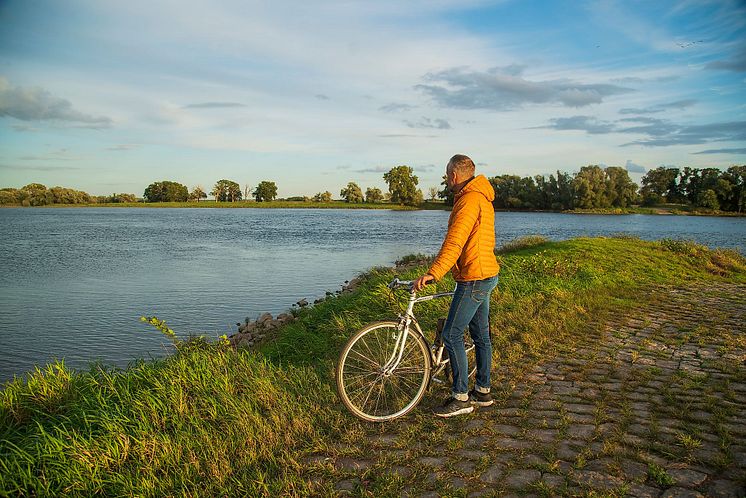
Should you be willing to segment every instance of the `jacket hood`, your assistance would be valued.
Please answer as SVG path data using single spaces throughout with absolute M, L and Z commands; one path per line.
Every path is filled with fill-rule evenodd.
M 469 192 L 477 192 L 481 194 L 491 203 L 495 197 L 494 189 L 488 179 L 483 175 L 478 175 L 470 181 L 464 187 L 457 195 L 459 197 Z

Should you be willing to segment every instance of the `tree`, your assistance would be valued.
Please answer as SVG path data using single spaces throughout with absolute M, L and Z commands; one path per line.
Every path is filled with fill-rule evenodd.
M 275 182 L 267 181 L 261 181 L 258 185 L 253 192 L 253 194 L 257 202 L 268 202 L 274 200 L 277 196 L 277 187 Z
M 428 189 L 429 197 L 430 202 L 434 202 L 438 196 L 439 191 L 438 191 L 437 187 L 431 187 Z
M 331 192 L 327 191 L 324 192 L 320 192 L 316 194 L 313 198 L 313 202 L 331 202 L 332 200 L 332 196 Z
M 374 187 L 369 187 L 366 191 L 365 197 L 367 203 L 375 203 L 383 201 L 383 195 L 382 191 L 378 188 Z
M 718 210 L 720 207 L 717 195 L 715 191 L 711 189 L 708 189 L 701 192 L 698 198 L 697 203 L 698 206 L 701 207 L 714 210 Z
M 53 203 L 54 197 L 51 191 L 49 191 L 45 185 L 37 183 L 33 183 L 26 185 L 20 189 L 21 198 L 21 202 L 23 205 L 38 206 L 48 205 Z
M 575 206 L 583 209 L 604 208 L 610 206 L 610 200 L 606 195 L 605 174 L 603 169 L 596 165 L 583 166 L 575 176 L 572 183 L 574 194 L 574 202 Z
M 732 195 L 730 201 L 727 206 L 721 205 L 721 209 L 725 209 L 732 211 L 743 212 L 746 208 L 746 165 L 740 166 L 731 166 L 722 176 L 727 179 L 732 186 Z
M 612 207 L 628 207 L 636 201 L 637 197 L 637 185 L 633 183 L 626 169 L 619 167 L 608 167 L 604 170 L 606 177 L 606 196 L 609 200 Z
M 417 189 L 418 177 L 414 175 L 411 167 L 403 165 L 393 168 L 382 176 L 389 186 L 389 192 L 391 195 L 391 202 L 404 205 L 416 206 L 422 203 L 423 198 L 421 190 Z
M 198 202 L 202 199 L 206 199 L 207 198 L 207 194 L 202 187 L 198 185 L 194 187 L 192 191 L 189 195 L 189 200 L 193 200 Z
M 347 187 L 341 190 L 340 195 L 344 198 L 347 203 L 363 203 L 363 196 L 361 188 L 354 182 L 348 182 Z
M 2 188 L 0 191 L 0 205 L 18 204 L 21 202 L 20 197 L 20 193 L 18 189 L 12 188 Z
M 239 183 L 225 179 L 221 179 L 215 184 L 213 189 L 209 194 L 214 196 L 217 202 L 231 202 L 240 201 L 242 198 L 242 193 Z
M 176 182 L 169 181 L 153 182 L 145 189 L 143 196 L 147 202 L 185 202 L 188 198 L 188 190 L 186 186 Z
M 444 188 L 438 192 L 438 197 L 444 200 L 445 205 L 449 206 L 453 206 L 454 200 L 454 194 L 448 186 L 447 181 L 447 177 L 443 174 L 441 184 Z
M 676 181 L 680 171 L 676 168 L 668 168 L 661 166 L 647 172 L 642 179 L 642 187 L 640 193 L 642 197 L 642 203 L 645 205 L 652 205 L 663 202 L 671 202 L 675 200 L 680 200 L 680 189 Z

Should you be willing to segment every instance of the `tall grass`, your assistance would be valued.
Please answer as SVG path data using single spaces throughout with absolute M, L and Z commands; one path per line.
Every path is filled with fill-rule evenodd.
M 58 362 L 26 378 L 6 384 L 0 395 L 0 496 L 76 496 L 106 495 L 169 496 L 251 496 L 304 495 L 312 491 L 299 473 L 299 457 L 311 451 L 322 450 L 360 431 L 360 424 L 341 409 L 333 387 L 333 364 L 341 347 L 353 331 L 368 321 L 395 316 L 404 296 L 391 297 L 386 285 L 394 275 L 393 269 L 377 268 L 364 275 L 355 293 L 332 297 L 298 314 L 299 319 L 281 330 L 277 338 L 255 353 L 195 339 L 181 345 L 173 356 L 155 361 L 137 361 L 122 371 L 95 365 L 85 372 L 74 372 Z M 746 282 L 746 263 L 740 254 L 672 241 L 654 242 L 615 238 L 580 239 L 542 243 L 499 254 L 502 267 L 498 291 L 493 294 L 491 324 L 494 328 L 496 387 L 514 382 L 519 372 L 544 355 L 572 346 L 584 324 L 607 314 L 624 313 L 634 301 L 643 300 L 655 286 L 683 284 L 693 280 L 724 280 Z M 448 302 L 436 300 L 423 303 L 416 311 L 426 330 L 434 330 L 436 318 L 446 315 Z M 407 267 L 399 277 L 410 278 L 423 274 L 425 267 Z M 450 290 L 455 283 L 447 278 L 437 284 L 437 291 Z

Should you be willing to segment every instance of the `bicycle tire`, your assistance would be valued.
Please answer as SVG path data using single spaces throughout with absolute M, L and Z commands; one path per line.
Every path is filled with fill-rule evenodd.
M 404 352 L 399 366 L 388 375 L 384 374 L 383 367 L 393 353 L 396 337 L 400 332 L 398 323 L 393 321 L 372 323 L 355 333 L 341 351 L 335 374 L 338 393 L 344 404 L 352 414 L 366 421 L 379 422 L 388 421 L 405 415 L 415 408 L 423 396 L 428 386 L 431 372 L 431 357 L 425 340 L 412 329 L 408 329 Z

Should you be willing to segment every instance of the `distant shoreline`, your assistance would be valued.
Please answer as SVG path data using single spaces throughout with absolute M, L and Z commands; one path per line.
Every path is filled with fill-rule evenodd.
M 264 202 L 248 201 L 226 202 L 203 201 L 197 202 L 160 202 L 148 203 L 144 202 L 126 203 L 55 204 L 40 206 L 2 205 L 0 208 L 152 208 L 195 208 L 266 209 L 368 209 L 406 211 L 429 210 L 450 210 L 450 207 L 441 202 L 426 202 L 416 207 L 385 203 L 347 203 L 342 201 L 320 202 L 292 201 L 276 201 Z M 550 210 L 509 209 L 497 208 L 495 212 L 553 213 L 564 214 L 621 215 L 637 214 L 650 215 L 677 215 L 731 217 L 746 217 L 746 213 L 719 211 L 702 210 L 682 205 L 663 205 L 648 207 L 635 206 L 626 208 L 609 208 L 577 209 L 560 211 Z

